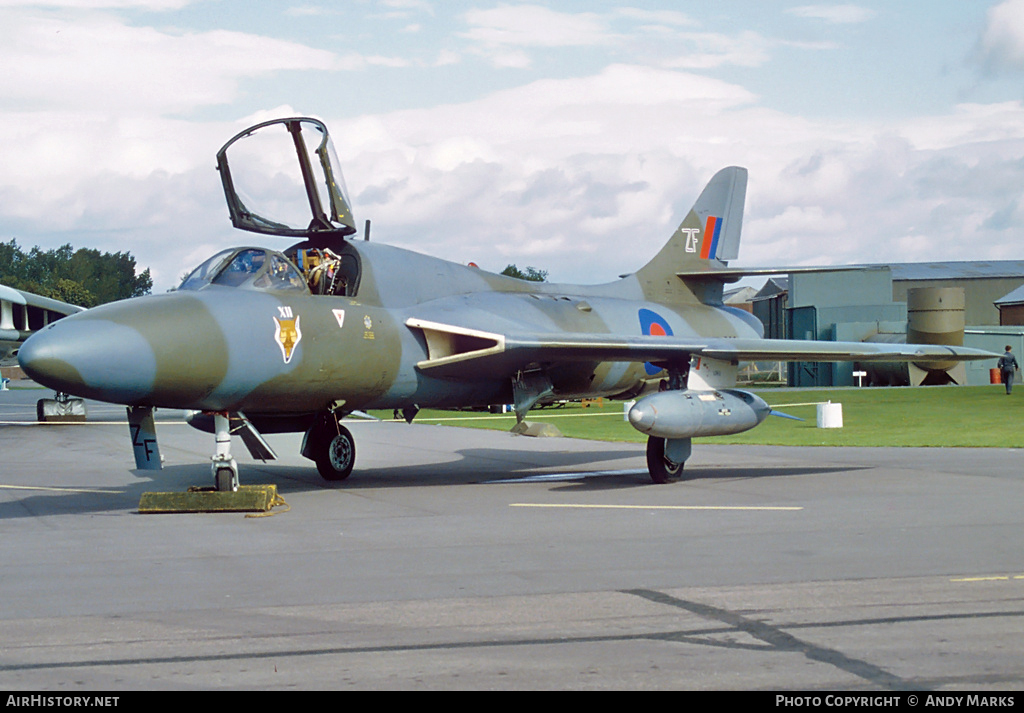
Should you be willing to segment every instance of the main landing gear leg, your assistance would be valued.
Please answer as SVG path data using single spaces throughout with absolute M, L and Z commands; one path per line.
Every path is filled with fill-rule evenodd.
M 663 484 L 682 477 L 685 463 L 691 452 L 691 438 L 669 439 L 651 436 L 647 440 L 646 458 L 650 477 L 655 484 Z M 667 390 L 683 390 L 687 388 L 690 365 L 689 358 L 683 363 L 668 366 Z
M 213 474 L 217 491 L 237 491 L 239 486 L 237 465 L 230 452 L 231 436 L 228 413 L 214 413 L 214 424 L 216 447 L 215 453 L 211 460 L 211 470 Z
M 648 438 L 646 454 L 648 468 L 652 481 L 657 484 L 664 484 L 682 477 L 684 468 L 685 460 L 689 457 L 691 449 L 691 439 L 668 439 L 652 436 Z

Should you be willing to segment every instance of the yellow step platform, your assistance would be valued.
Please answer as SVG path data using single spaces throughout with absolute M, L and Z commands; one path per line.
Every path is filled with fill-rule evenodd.
M 218 491 L 213 488 L 192 487 L 186 492 L 151 492 L 143 493 L 139 506 L 139 513 L 222 512 L 266 512 L 276 506 L 285 505 L 284 500 L 277 495 L 276 485 L 242 485 L 237 492 Z

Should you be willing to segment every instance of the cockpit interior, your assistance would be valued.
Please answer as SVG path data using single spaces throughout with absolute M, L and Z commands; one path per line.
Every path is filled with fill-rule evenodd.
M 218 253 L 193 270 L 180 284 L 178 290 L 198 290 L 210 285 L 259 290 L 290 291 L 307 291 L 317 295 L 356 296 L 360 274 L 358 253 L 349 245 L 344 243 L 336 252 L 328 248 L 314 248 L 300 244 L 283 253 L 265 248 L 253 247 L 232 248 Z

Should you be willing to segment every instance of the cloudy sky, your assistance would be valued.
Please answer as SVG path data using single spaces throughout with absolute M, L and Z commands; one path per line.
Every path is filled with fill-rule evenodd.
M 1024 258 L 1024 0 L 918 0 L 803 3 L 799 0 L 457 0 L 383 0 L 244 2 L 240 0 L 0 0 L 0 239 L 48 248 L 66 244 L 133 253 L 161 291 L 216 249 L 274 241 L 231 229 L 213 159 L 220 145 L 251 122 L 289 115 L 314 115 L 329 124 L 359 222 L 373 220 L 373 239 L 497 271 L 510 262 L 546 269 L 554 281 L 601 282 L 637 268 L 660 248 L 714 171 L 740 164 L 751 171 L 740 265 L 811 264 Z

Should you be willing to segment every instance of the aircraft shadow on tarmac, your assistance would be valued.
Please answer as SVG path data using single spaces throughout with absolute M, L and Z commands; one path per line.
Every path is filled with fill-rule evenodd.
M 637 454 L 624 450 L 529 453 L 514 449 L 475 448 L 456 451 L 462 459 L 443 463 L 411 464 L 391 467 L 356 469 L 346 481 L 334 483 L 323 481 L 313 467 L 258 465 L 259 477 L 254 474 L 253 466 L 247 466 L 245 482 L 275 483 L 282 494 L 326 489 L 347 490 L 487 484 L 549 484 L 552 491 L 589 491 L 634 488 L 656 488 L 644 467 L 636 463 Z M 714 479 L 741 479 L 828 474 L 836 472 L 865 469 L 871 467 L 829 466 L 783 466 L 767 463 L 762 466 L 732 467 L 694 465 L 678 483 Z M 615 462 L 622 460 L 634 461 L 627 465 Z
M 444 463 L 416 464 L 358 470 L 346 481 L 335 483 L 324 481 L 313 466 L 254 463 L 244 465 L 243 484 L 275 484 L 282 495 L 329 490 L 353 490 L 486 484 L 499 481 L 504 484 L 547 485 L 551 492 L 587 492 L 641 488 L 651 488 L 653 492 L 672 485 L 658 486 L 651 483 L 644 468 L 615 468 L 615 460 L 636 459 L 636 454 L 622 450 L 567 452 L 526 453 L 513 449 L 478 448 L 458 451 L 459 460 Z M 166 467 L 160 472 L 131 470 L 137 481 L 119 487 L 103 486 L 54 489 L 43 492 L 24 491 L 26 495 L 0 503 L 0 520 L 83 514 L 114 513 L 135 510 L 144 492 L 182 492 L 193 486 L 211 486 L 210 465 L 201 462 Z M 767 463 L 754 466 L 693 465 L 677 486 L 704 481 L 823 475 L 842 471 L 869 470 L 872 466 L 783 466 Z M 586 464 L 598 464 L 599 468 L 572 470 Z
M 727 467 L 694 465 L 686 470 L 683 477 L 661 486 L 651 483 L 646 471 L 630 471 L 619 474 L 610 474 L 599 477 L 585 477 L 587 473 L 581 473 L 578 480 L 567 480 L 552 487 L 552 492 L 583 492 L 641 487 L 662 488 L 719 480 L 741 480 L 767 478 L 819 475 L 870 469 L 870 466 L 801 466 L 780 467 L 770 463 L 763 466 L 743 467 Z

